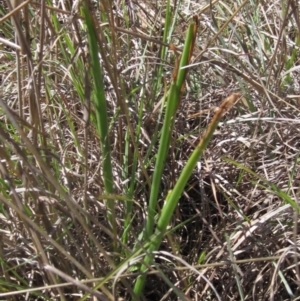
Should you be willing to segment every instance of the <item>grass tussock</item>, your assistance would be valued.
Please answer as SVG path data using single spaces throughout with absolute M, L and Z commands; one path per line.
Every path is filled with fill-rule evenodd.
M 297 0 L 273 1 L 91 1 L 0 1 L 0 275 L 0 300 L 297 300 L 300 295 L 298 204 L 300 179 L 299 164 L 300 133 L 298 128 L 300 95 L 299 82 L 300 6 Z

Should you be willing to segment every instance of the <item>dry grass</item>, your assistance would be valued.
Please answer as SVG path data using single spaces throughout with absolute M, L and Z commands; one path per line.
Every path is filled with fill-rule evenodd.
M 114 1 L 113 5 L 108 1 L 88 1 L 96 26 L 107 108 L 114 192 L 107 195 L 103 173 L 103 152 L 99 146 L 100 135 L 97 129 L 97 109 L 93 101 L 95 85 L 99 83 L 92 75 L 86 25 L 81 10 L 82 1 L 45 1 L 30 1 L 10 17 L 7 2 L 0 0 L 0 175 L 0 300 L 130 300 L 142 257 L 138 257 L 139 237 L 145 226 L 152 177 L 164 115 L 162 98 L 170 84 L 175 63 L 181 52 L 190 19 L 195 14 L 199 15 L 200 25 L 197 42 L 171 137 L 171 145 L 163 172 L 158 205 L 162 207 L 169 190 L 173 188 L 184 166 L 222 99 L 234 92 L 243 93 L 243 98 L 235 108 L 225 116 L 192 176 L 182 196 L 167 233 L 148 275 L 144 294 L 136 300 L 298 300 L 300 293 L 298 210 L 300 133 L 298 128 L 300 95 L 299 83 L 300 7 L 296 0 L 274 1 L 211 1 L 171 1 L 171 18 L 168 42 L 175 44 L 162 56 L 163 36 L 166 24 L 166 1 Z M 107 208 L 113 203 L 113 211 Z

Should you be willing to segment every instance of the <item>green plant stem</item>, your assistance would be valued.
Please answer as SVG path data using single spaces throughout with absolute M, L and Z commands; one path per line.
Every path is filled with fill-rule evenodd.
M 220 107 L 213 118 L 205 132 L 200 142 L 196 147 L 189 159 L 187 163 L 181 173 L 180 176 L 173 189 L 168 196 L 160 216 L 155 233 L 156 234 L 151 242 L 144 260 L 144 263 L 141 268 L 141 273 L 145 272 L 148 266 L 152 263 L 153 257 L 153 251 L 157 251 L 165 234 L 169 223 L 180 198 L 189 179 L 193 171 L 203 152 L 211 139 L 214 132 L 217 127 L 219 122 L 222 117 L 235 103 L 239 96 L 238 94 L 233 94 L 233 97 L 230 102 L 226 99 Z M 135 295 L 140 296 L 145 286 L 146 274 L 142 274 L 137 280 L 134 289 Z
M 173 80 L 169 91 L 166 110 L 166 114 L 164 120 L 160 142 L 152 183 L 152 185 L 149 202 L 147 224 L 146 222 L 145 241 L 153 234 L 154 223 L 156 213 L 158 197 L 161 182 L 162 174 L 164 168 L 165 162 L 170 144 L 170 139 L 174 123 L 176 112 L 180 102 L 181 92 L 188 68 L 181 68 L 188 65 L 196 34 L 195 29 L 196 23 L 191 23 L 188 29 L 184 49 L 181 58 L 179 66 L 176 66 L 173 76 Z
M 99 48 L 97 42 L 97 38 L 94 25 L 91 16 L 90 11 L 88 10 L 86 2 L 83 2 L 83 11 L 86 23 L 88 35 L 88 39 L 91 61 L 91 72 L 95 82 L 94 91 L 94 103 L 96 111 L 97 127 L 100 137 L 100 145 L 102 153 L 102 158 L 103 162 L 102 165 L 103 179 L 106 193 L 111 194 L 114 192 L 112 167 L 109 137 L 109 131 L 107 111 L 107 105 L 104 88 L 103 77 L 99 60 Z M 107 200 L 108 214 L 108 220 L 110 223 L 115 237 L 117 236 L 116 229 L 115 206 L 115 201 L 111 199 Z

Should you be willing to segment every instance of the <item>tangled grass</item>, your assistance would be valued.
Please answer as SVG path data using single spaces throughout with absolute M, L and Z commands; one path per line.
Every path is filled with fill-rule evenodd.
M 299 167 L 299 82 L 300 6 L 297 0 L 193 1 L 89 1 L 2 1 L 0 5 L 0 220 L 0 300 L 298 300 L 300 277 L 298 262 L 299 242 L 298 225 Z

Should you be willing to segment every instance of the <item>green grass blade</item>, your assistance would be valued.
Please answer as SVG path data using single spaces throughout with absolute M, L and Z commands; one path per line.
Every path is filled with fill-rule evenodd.
M 108 138 L 109 136 L 109 129 L 107 111 L 107 105 L 105 95 L 103 80 L 103 76 L 99 60 L 99 49 L 94 25 L 89 11 L 85 2 L 83 2 L 83 13 L 85 17 L 88 35 L 88 40 L 90 52 L 91 62 L 91 69 L 92 75 L 94 79 L 95 84 L 94 89 L 94 103 L 96 112 L 97 124 L 97 129 L 100 135 L 101 147 L 103 161 L 102 165 L 103 175 L 103 179 L 106 193 L 109 194 L 113 193 L 114 189 L 113 184 L 113 176 L 112 169 L 111 156 L 110 143 Z M 113 229 L 114 234 L 116 234 L 115 215 L 114 200 L 107 200 L 108 212 L 108 219 Z
M 173 128 L 176 111 L 179 105 L 181 93 L 182 88 L 187 71 L 187 69 L 181 67 L 187 66 L 191 55 L 196 35 L 196 30 L 194 29 L 198 26 L 193 22 L 189 27 L 187 34 L 184 50 L 179 65 L 178 70 L 175 69 L 173 76 L 173 80 L 170 88 L 167 102 L 166 113 L 164 120 L 160 142 L 152 183 L 152 187 L 150 195 L 148 214 L 148 217 L 146 225 L 146 232 L 145 239 L 147 239 L 152 235 L 154 226 L 154 218 L 156 214 L 156 210 L 160 185 L 165 162 L 167 155 L 170 143 L 170 138 Z
M 153 259 L 153 251 L 156 251 L 159 247 L 164 236 L 171 218 L 180 198 L 189 179 L 193 171 L 203 152 L 211 139 L 214 132 L 217 127 L 219 122 L 222 117 L 237 101 L 240 97 L 240 94 L 234 93 L 229 97 L 225 100 L 219 108 L 209 125 L 200 142 L 196 147 L 180 175 L 179 179 L 176 183 L 174 188 L 168 196 L 160 216 L 155 233 L 157 235 L 151 242 L 150 246 L 147 251 L 147 255 L 141 268 L 141 272 L 145 272 L 148 265 L 150 265 Z M 140 296 L 144 288 L 146 277 L 145 273 L 144 275 L 139 276 L 135 285 L 134 290 L 137 296 Z

